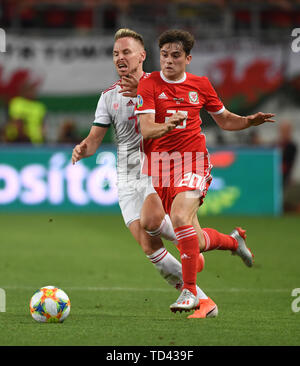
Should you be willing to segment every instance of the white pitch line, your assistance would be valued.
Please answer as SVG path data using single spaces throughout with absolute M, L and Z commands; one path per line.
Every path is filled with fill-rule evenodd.
M 63 286 L 63 289 L 73 291 L 117 291 L 140 292 L 144 291 L 155 292 L 173 292 L 175 288 L 141 288 L 119 287 L 95 287 L 91 286 L 81 287 Z M 285 292 L 289 293 L 291 290 L 287 289 L 283 289 L 277 288 L 278 289 L 260 288 L 224 288 L 220 289 L 210 288 L 202 289 L 206 292 L 247 292 L 270 293 L 274 292 L 279 293 L 285 293 Z M 0 288 L 3 288 L 5 290 L 36 290 L 36 288 L 29 286 L 10 286 L 0 285 Z

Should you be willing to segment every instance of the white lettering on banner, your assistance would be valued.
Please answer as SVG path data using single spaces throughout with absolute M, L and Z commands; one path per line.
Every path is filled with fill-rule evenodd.
M 115 203 L 115 199 L 117 194 L 117 187 L 115 183 L 117 179 L 117 174 L 116 170 L 112 169 L 108 166 L 104 169 L 101 167 L 95 169 L 91 172 L 87 181 L 87 190 L 89 194 L 93 201 L 99 204 L 104 204 L 106 205 Z M 104 196 L 103 190 L 107 192 Z
M 18 173 L 14 168 L 8 165 L 4 164 L 0 164 L 0 182 L 3 181 L 4 183 L 4 188 L 0 189 L 0 204 L 8 204 L 12 202 L 17 198 L 20 188 L 19 178 Z
M 82 162 L 78 162 L 75 166 L 69 164 L 65 169 L 67 184 L 67 192 L 69 200 L 76 205 L 85 205 L 89 203 L 89 198 L 83 187 L 83 183 L 88 173 L 88 169 L 84 166 Z
M 100 164 L 102 166 L 95 169 L 90 173 L 89 178 L 87 182 L 87 189 L 92 199 L 97 203 L 106 205 L 115 203 L 115 198 L 117 195 L 117 187 L 115 183 L 117 181 L 116 160 L 115 155 L 110 152 L 103 152 L 97 155 L 96 164 Z M 107 193 L 103 196 L 103 189 Z
M 38 204 L 40 202 L 44 202 L 47 198 L 47 185 L 45 181 L 46 173 L 46 169 L 43 165 L 37 164 L 32 164 L 27 166 L 22 169 L 20 173 L 20 177 L 22 184 L 22 190 L 20 196 L 20 200 L 24 203 L 30 205 Z
M 103 205 L 109 205 L 118 203 L 118 197 L 116 184 L 117 174 L 115 162 L 116 162 L 114 154 L 105 152 L 98 154 L 97 162 L 101 164 L 93 169 L 88 168 L 80 161 L 74 166 L 70 163 L 70 159 L 63 152 L 58 152 L 51 156 L 49 162 L 49 166 L 38 164 L 30 164 L 26 165 L 19 171 L 12 166 L 5 164 L 0 164 L 0 205 L 5 205 L 10 204 L 19 199 L 22 204 L 29 205 L 36 205 L 48 202 L 52 205 L 58 205 L 63 203 L 68 199 L 72 204 L 80 206 L 86 205 L 92 202 Z
M 64 167 L 66 160 L 65 153 L 57 153 L 51 157 L 49 162 L 50 164 L 50 168 L 48 172 L 48 199 L 51 204 L 56 205 L 63 203 L 64 197 Z

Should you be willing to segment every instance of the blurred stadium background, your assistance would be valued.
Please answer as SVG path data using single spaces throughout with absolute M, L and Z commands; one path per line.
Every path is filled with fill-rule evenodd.
M 255 291 L 245 289 L 244 269 L 232 262 L 216 260 L 203 275 L 207 286 L 218 290 L 221 281 L 225 293 L 212 292 L 217 300 L 223 301 L 226 321 L 219 324 L 220 340 L 214 340 L 215 344 L 235 343 L 235 337 L 228 334 L 221 338 L 222 332 L 236 326 L 232 335 L 239 333 L 239 319 L 244 315 L 238 304 L 242 298 L 244 311 L 248 314 L 248 335 L 240 334 L 239 344 L 298 344 L 299 336 L 290 315 L 290 290 L 299 286 L 299 242 L 296 222 L 300 213 L 300 0 L 290 0 L 210 0 L 187 1 L 173 0 L 0 0 L 0 26 L 6 33 L 6 52 L 0 52 L 0 147 L 1 279 L 0 286 L 12 292 L 7 309 L 13 309 L 2 337 L 3 344 L 16 344 L 29 342 L 47 344 L 33 328 L 26 328 L 25 333 L 8 333 L 11 324 L 19 325 L 18 313 L 26 310 L 34 287 L 55 283 L 67 291 L 75 301 L 74 313 L 78 330 L 78 338 L 63 339 L 63 344 L 78 344 L 85 320 L 96 321 L 92 314 L 105 313 L 108 333 L 116 312 L 121 315 L 118 321 L 131 323 L 131 317 L 140 316 L 141 326 L 136 330 L 138 344 L 144 344 L 144 338 L 138 338 L 141 330 L 153 326 L 153 311 L 161 311 L 150 302 L 144 317 L 145 302 L 135 311 L 133 306 L 123 312 L 123 307 L 133 299 L 123 299 L 124 293 L 114 293 L 117 300 L 92 290 L 92 308 L 86 317 L 86 305 L 82 304 L 85 287 L 105 284 L 104 292 L 111 286 L 154 287 L 147 299 L 155 296 L 155 285 L 162 287 L 160 279 L 152 278 L 153 270 L 144 265 L 145 257 L 137 250 L 128 255 L 133 242 L 120 217 L 116 187 L 116 152 L 113 129 L 109 129 L 98 154 L 73 166 L 70 161 L 73 146 L 88 134 L 100 93 L 118 79 L 112 61 L 113 34 L 121 27 L 129 27 L 144 35 L 147 52 L 145 71 L 159 70 L 157 39 L 161 32 L 170 28 L 183 28 L 193 33 L 196 40 L 189 72 L 209 77 L 229 111 L 244 115 L 259 111 L 276 113 L 276 123 L 235 133 L 222 131 L 205 111 L 201 112 L 204 130 L 214 166 L 213 183 L 199 214 L 205 216 L 205 226 L 219 224 L 219 230 L 226 230 L 234 224 L 236 217 L 252 231 L 252 244 L 258 255 L 256 271 L 246 282 Z M 102 344 L 128 344 L 126 329 L 124 335 L 117 326 L 112 338 L 101 335 Z M 225 294 L 230 286 L 242 287 L 243 297 L 233 291 Z M 105 296 L 109 304 L 114 301 L 114 311 L 99 304 Z M 152 329 L 157 338 L 152 344 L 165 344 L 166 337 L 158 340 L 157 329 Z M 146 280 L 135 275 L 135 270 L 148 271 Z M 278 339 L 278 321 L 284 331 Z M 291 249 L 282 256 L 285 243 Z M 215 337 L 215 331 L 207 326 L 207 330 Z M 96 215 L 84 216 L 89 213 L 102 215 L 103 221 Z M 87 338 L 85 342 L 92 344 L 96 340 Z M 127 310 L 131 314 L 128 319 L 123 316 Z M 173 328 L 183 324 L 171 322 Z M 58 225 L 49 227 L 53 219 Z M 146 343 L 152 342 L 145 334 Z M 187 335 L 191 330 L 185 325 Z
M 213 156 L 216 177 L 208 203 L 202 213 L 248 213 L 259 213 L 280 214 L 283 210 L 300 212 L 300 161 L 297 157 L 297 148 L 300 142 L 300 52 L 293 52 L 292 41 L 299 48 L 297 38 L 292 36 L 292 30 L 300 24 L 300 1 L 229 1 L 223 0 L 203 1 L 106 1 L 102 0 L 70 1 L 1 0 L 0 5 L 0 23 L 6 34 L 6 50 L 0 54 L 0 125 L 1 133 L 0 210 L 71 210 L 118 211 L 116 192 L 112 183 L 115 176 L 115 148 L 111 145 L 101 148 L 101 153 L 108 152 L 109 159 L 98 156 L 99 167 L 95 172 L 95 158 L 89 163 L 83 163 L 76 171 L 68 169 L 69 157 L 72 146 L 86 136 L 92 123 L 100 92 L 117 80 L 111 57 L 114 32 L 121 27 L 131 27 L 145 36 L 147 52 L 146 71 L 159 70 L 159 61 L 156 40 L 160 33 L 170 27 L 187 29 L 195 35 L 196 40 L 190 72 L 209 77 L 228 109 L 239 114 L 247 114 L 262 111 L 276 113 L 276 125 L 234 133 L 221 131 L 206 112 L 202 113 L 203 125 L 209 147 L 220 153 Z M 257 189 L 265 187 L 261 203 L 255 210 L 251 209 L 252 199 L 249 195 L 249 179 L 256 182 L 254 170 L 247 169 L 238 183 L 236 179 L 252 154 L 260 164 L 262 178 L 257 184 Z M 109 129 L 104 141 L 108 144 L 114 143 L 113 129 Z M 231 156 L 222 154 L 223 150 L 230 150 Z M 243 191 L 248 197 L 243 201 Z M 285 184 L 281 185 L 281 173 Z M 281 155 L 284 159 L 280 168 Z

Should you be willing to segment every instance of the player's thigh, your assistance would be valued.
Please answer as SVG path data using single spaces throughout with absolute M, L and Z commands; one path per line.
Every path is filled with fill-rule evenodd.
M 142 207 L 143 203 L 143 199 L 139 193 L 135 189 L 128 186 L 129 187 L 123 188 L 118 190 L 118 194 L 119 204 L 124 221 L 127 227 L 133 222 L 137 220 L 140 220 L 140 214 Z
M 153 231 L 160 227 L 160 225 L 165 215 L 165 214 L 161 200 L 153 186 L 152 181 L 152 177 L 145 175 L 141 175 L 141 177 L 138 184 L 138 188 L 140 192 L 143 197 L 143 206 L 141 212 L 141 224 L 144 229 L 148 231 Z
M 145 198 L 141 212 L 141 224 L 144 229 L 148 231 L 153 231 L 160 227 L 160 225 L 165 215 L 165 214 L 161 200 L 157 193 L 151 193 Z
M 193 225 L 194 218 L 197 213 L 199 206 L 200 202 L 199 197 L 199 192 L 196 190 L 190 190 L 177 193 L 172 203 L 170 216 L 174 227 L 175 228 L 186 225 Z

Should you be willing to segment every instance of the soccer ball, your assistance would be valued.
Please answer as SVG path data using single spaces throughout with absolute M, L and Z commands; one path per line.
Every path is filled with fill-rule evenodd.
M 34 320 L 41 322 L 63 322 L 68 316 L 70 312 L 71 307 L 69 298 L 66 293 L 62 290 L 53 286 L 45 286 L 36 291 L 33 295 L 30 301 L 30 312 Z

